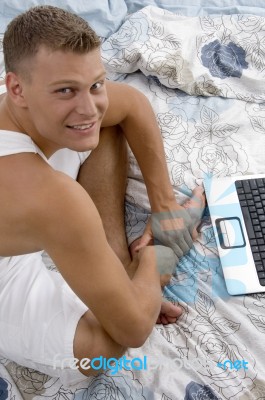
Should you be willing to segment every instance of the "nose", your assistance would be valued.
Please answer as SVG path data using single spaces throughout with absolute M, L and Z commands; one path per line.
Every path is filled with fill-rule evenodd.
M 83 93 L 79 93 L 79 94 L 77 98 L 76 111 L 81 115 L 85 115 L 89 117 L 93 117 L 97 115 L 97 107 L 95 99 L 93 95 L 89 92 L 85 92 Z

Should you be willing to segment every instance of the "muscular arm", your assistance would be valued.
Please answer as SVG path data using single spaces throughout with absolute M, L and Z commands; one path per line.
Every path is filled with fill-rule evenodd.
M 191 234 L 194 233 L 194 227 L 200 220 L 203 210 L 203 196 L 202 192 L 194 194 L 194 202 L 195 206 L 187 210 L 177 203 L 169 177 L 161 135 L 154 113 L 150 104 L 146 97 L 137 90 L 127 85 L 110 82 L 107 82 L 107 90 L 109 98 L 109 107 L 105 115 L 103 122 L 103 126 L 120 125 L 127 140 L 138 162 L 144 178 L 150 202 L 152 214 L 150 221 L 142 238 L 138 246 L 138 249 L 151 242 L 154 237 L 159 240 L 163 244 L 172 248 L 178 257 L 180 257 L 187 252 L 192 245 L 192 241 Z
M 145 96 L 137 90 L 127 85 L 111 82 L 107 82 L 107 89 L 109 100 L 109 107 L 105 115 L 103 122 L 103 126 L 111 126 L 119 124 L 122 128 L 128 142 L 138 162 L 144 178 L 147 189 L 152 211 L 154 212 L 167 211 L 171 206 L 175 205 L 175 199 L 168 173 L 162 139 L 153 110 L 149 102 Z
M 161 301 L 161 293 L 159 275 L 157 270 L 154 248 L 147 248 L 140 259 L 139 267 L 132 281 L 128 277 L 123 266 L 108 244 L 99 215 L 93 203 L 87 193 L 78 184 L 62 174 L 55 173 L 49 179 L 49 188 L 44 188 L 38 195 L 39 204 L 38 211 L 38 217 L 32 225 L 35 239 L 39 241 L 39 247 L 44 248 L 54 261 L 64 278 L 82 301 L 88 306 L 104 328 L 115 341 L 121 345 L 133 347 L 142 344 L 149 334 L 155 322 L 160 309 Z

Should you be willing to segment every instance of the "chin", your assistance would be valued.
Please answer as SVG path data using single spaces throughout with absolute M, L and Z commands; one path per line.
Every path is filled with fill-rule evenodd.
M 72 151 L 73 150 L 80 152 L 91 151 L 95 149 L 98 146 L 99 142 L 99 137 L 92 140 L 91 139 L 86 143 L 82 143 L 76 144 L 76 145 L 72 147 Z

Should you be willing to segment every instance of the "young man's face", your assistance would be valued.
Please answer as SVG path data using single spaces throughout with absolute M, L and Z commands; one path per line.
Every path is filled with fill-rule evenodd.
M 84 151 L 95 148 L 98 144 L 100 127 L 105 112 L 108 106 L 108 100 L 105 85 L 105 71 L 101 61 L 100 50 L 97 49 L 85 54 L 78 54 L 70 52 L 55 51 L 53 52 L 42 46 L 30 66 L 30 83 L 24 83 L 24 94 L 27 106 L 27 116 L 30 121 L 31 132 L 27 132 L 47 156 L 60 148 L 68 148 L 78 151 Z

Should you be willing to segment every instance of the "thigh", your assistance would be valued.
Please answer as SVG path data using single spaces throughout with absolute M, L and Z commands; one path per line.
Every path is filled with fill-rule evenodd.
M 101 129 L 99 144 L 96 148 L 81 166 L 77 180 L 84 188 L 88 193 L 96 206 L 102 220 L 107 239 L 111 247 L 118 256 L 125 267 L 131 262 L 126 239 L 124 221 L 124 203 L 127 180 L 127 171 L 128 167 L 127 158 L 127 146 L 126 141 L 121 129 L 116 126 Z

